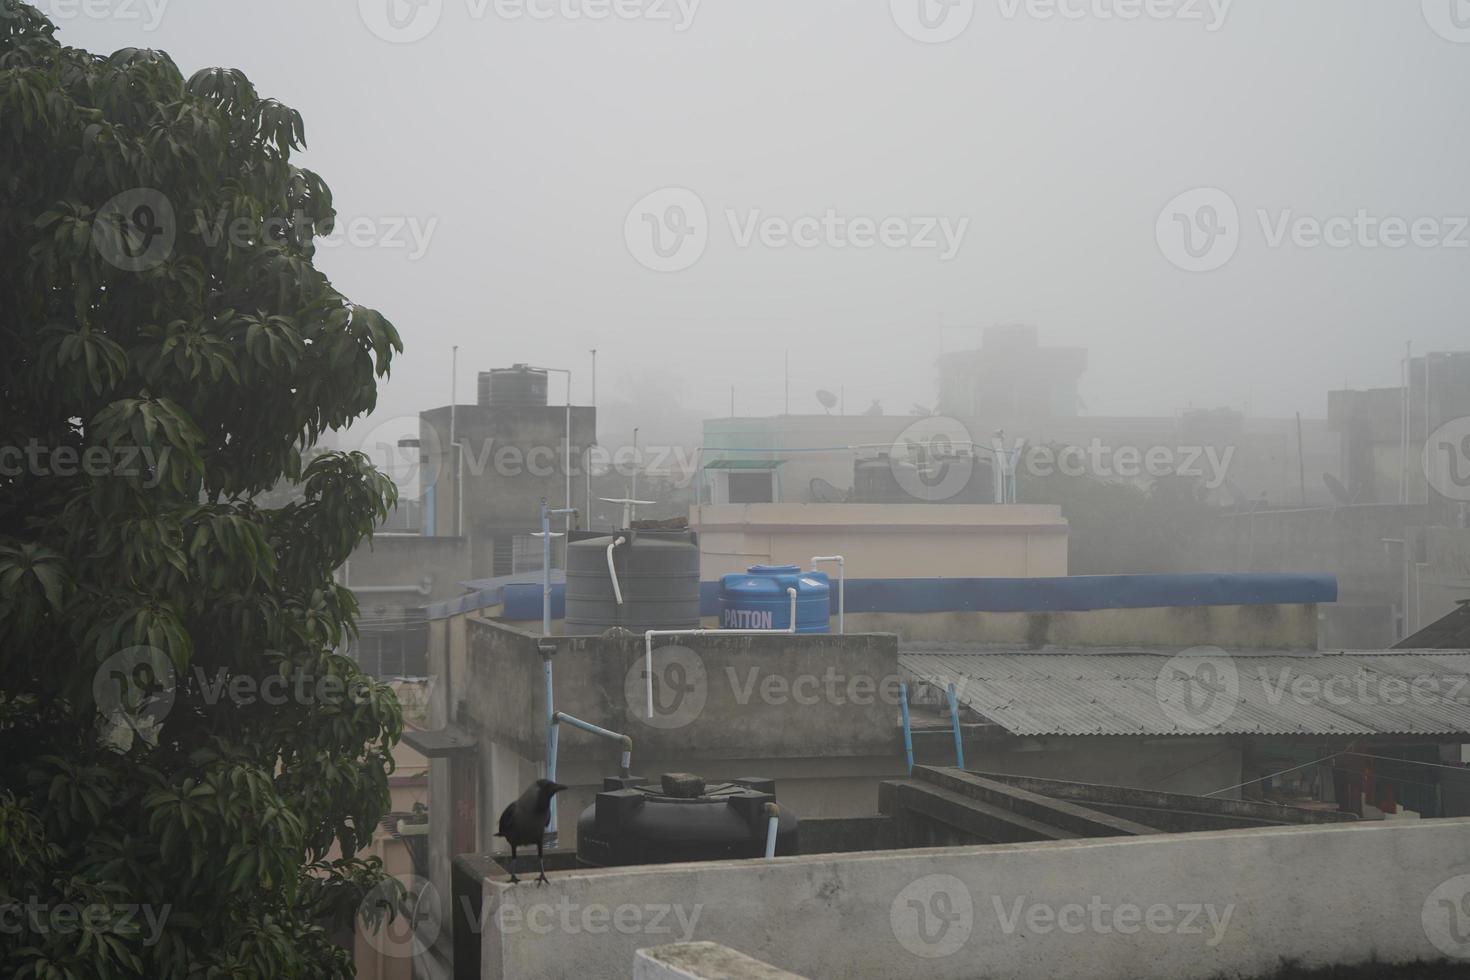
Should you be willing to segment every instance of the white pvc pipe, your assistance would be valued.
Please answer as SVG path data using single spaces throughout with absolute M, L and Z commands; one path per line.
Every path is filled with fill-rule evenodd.
M 795 634 L 797 625 L 797 591 L 794 587 L 787 590 L 790 601 L 790 614 L 788 629 L 756 630 L 689 629 L 685 630 L 650 630 L 645 633 L 645 670 L 647 717 L 653 717 L 653 673 L 652 654 L 654 637 L 717 635 L 730 636 L 752 635 Z
M 845 558 L 839 554 L 832 556 L 814 556 L 811 560 L 814 568 L 821 563 L 837 562 L 839 569 L 839 588 L 838 633 L 845 634 Z
M 617 604 L 621 606 L 624 602 L 614 562 L 614 552 L 615 548 L 625 543 L 626 539 L 620 536 L 615 538 L 606 550 L 607 565 Z
M 775 855 L 779 821 L 779 808 L 777 804 L 772 803 L 766 805 L 766 811 L 769 816 L 768 820 L 765 850 L 765 859 L 772 859 Z

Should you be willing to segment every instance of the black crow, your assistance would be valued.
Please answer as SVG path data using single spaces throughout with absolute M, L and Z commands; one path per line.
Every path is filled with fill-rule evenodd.
M 517 883 L 515 864 L 517 847 L 535 843 L 540 871 L 537 883 L 546 882 L 543 847 L 545 831 L 549 822 L 551 798 L 568 787 L 546 779 L 538 779 L 514 802 L 505 808 L 499 819 L 497 836 L 506 839 L 511 849 L 511 883 Z

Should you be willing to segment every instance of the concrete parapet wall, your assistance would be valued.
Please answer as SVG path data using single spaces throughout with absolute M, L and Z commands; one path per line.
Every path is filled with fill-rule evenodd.
M 638 951 L 635 956 L 633 975 L 634 980 L 801 980 L 805 979 L 715 943 L 687 943 L 666 945 Z
M 1251 829 L 1176 835 L 830 855 L 557 874 L 548 886 L 485 884 L 481 976 L 487 979 L 625 976 L 637 950 L 661 943 L 714 941 L 801 975 L 869 980 L 972 980 L 979 975 L 1034 980 L 1084 976 L 1101 980 L 1183 980 L 1270 974 L 1288 957 L 1308 966 L 1378 960 L 1391 963 L 1470 956 L 1461 904 L 1470 890 L 1470 819 L 1398 823 Z

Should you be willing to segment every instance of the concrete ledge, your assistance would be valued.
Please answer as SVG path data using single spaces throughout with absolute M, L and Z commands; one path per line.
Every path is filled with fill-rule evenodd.
M 724 946 L 709 941 L 667 945 L 636 951 L 634 965 L 633 980 L 806 980 L 801 977 L 757 960 Z
M 803 975 L 861 980 L 972 980 L 981 975 L 1028 980 L 1086 976 L 1095 980 L 1205 980 L 1221 976 L 1269 976 L 1288 958 L 1306 968 L 1377 961 L 1387 964 L 1470 958 L 1470 939 L 1451 915 L 1470 890 L 1470 818 L 1240 830 L 667 865 L 556 874 L 545 887 L 484 881 L 481 980 L 565 977 L 625 977 L 636 950 L 663 943 L 717 942 Z

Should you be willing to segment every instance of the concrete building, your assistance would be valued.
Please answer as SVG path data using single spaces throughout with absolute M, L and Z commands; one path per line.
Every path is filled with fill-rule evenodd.
M 702 575 L 708 580 L 758 564 L 795 564 L 805 567 L 814 555 L 844 555 L 847 574 L 854 578 L 953 578 L 1066 576 L 1068 526 L 1058 507 L 1043 505 L 807 504 L 769 503 L 753 504 L 699 505 L 690 510 L 690 526 L 699 533 Z
M 448 405 L 420 413 L 426 534 L 466 538 L 471 577 L 487 577 L 540 567 L 541 545 L 528 535 L 539 529 L 539 502 L 544 497 L 556 508 L 565 507 L 570 486 L 570 506 L 585 509 L 585 453 L 595 439 L 595 409 L 575 406 L 571 408 L 570 457 L 566 452 L 567 412 L 564 406 L 518 406 L 460 405 L 452 412 Z M 450 414 L 454 414 L 457 448 L 450 445 Z M 463 485 L 462 509 L 459 493 Z
M 778 781 L 781 801 L 805 818 L 858 821 L 877 815 L 879 782 L 905 776 L 899 683 L 911 685 L 917 761 L 952 762 L 953 743 L 908 657 L 927 655 L 925 643 L 983 636 L 989 641 L 1045 651 L 1057 644 L 1131 636 L 1166 653 L 1133 653 L 1158 665 L 1183 646 L 1236 641 L 1268 650 L 1314 647 L 1318 602 L 1330 602 L 1336 588 L 1330 581 L 1209 576 L 1018 579 L 852 579 L 848 584 L 848 628 L 883 628 L 905 634 L 718 636 L 661 641 L 653 651 L 655 714 L 647 715 L 644 638 L 631 636 L 542 637 L 538 632 L 542 585 L 523 575 L 429 607 L 432 729 L 407 738 L 431 762 L 430 879 L 446 895 L 454 856 L 491 848 L 498 812 L 541 772 L 546 756 L 544 667 L 552 664 L 555 709 L 632 738 L 634 772 L 694 771 L 714 781 L 752 773 Z M 1105 769 L 1121 783 L 1206 792 L 1237 781 L 1245 758 L 1230 736 L 1162 738 L 1149 730 L 1122 737 L 1074 739 L 1077 751 L 1058 744 L 1037 752 L 1034 739 L 1012 736 L 967 708 L 963 728 L 966 757 L 997 771 L 1022 754 L 1035 774 L 1078 779 Z M 558 807 L 558 837 L 564 849 L 576 846 L 575 819 L 618 766 L 618 746 L 572 729 L 562 730 L 557 779 L 571 786 Z M 702 612 L 713 618 L 713 589 L 705 589 Z M 554 589 L 552 614 L 559 615 L 559 597 Z
M 1406 361 L 1406 384 L 1391 388 L 1331 391 L 1328 396 L 1328 423 L 1341 437 L 1339 474 L 1341 503 L 1443 504 L 1451 515 L 1463 501 L 1447 501 L 1428 484 L 1425 450 L 1426 439 L 1447 423 L 1470 417 L 1470 352 L 1435 352 Z M 1431 447 L 1431 453 L 1442 454 L 1447 448 L 1459 457 L 1451 462 L 1463 469 L 1470 461 L 1454 447 Z M 1443 463 L 1435 458 L 1428 463 Z
M 570 504 L 581 512 L 573 519 L 558 517 L 553 528 L 586 526 L 582 516 L 588 513 L 587 449 L 595 440 L 595 410 L 591 407 L 547 405 L 546 373 L 519 364 L 515 369 L 481 373 L 478 403 L 439 407 L 420 413 L 416 476 L 421 496 L 356 550 L 338 572 L 338 581 L 353 591 L 362 607 L 361 633 L 350 650 L 367 669 L 380 676 L 424 676 L 426 632 L 424 606 L 464 594 L 464 582 L 541 569 L 543 546 L 534 534 L 540 530 L 540 502 L 544 498 L 556 509 Z M 503 376 L 516 388 L 498 394 L 493 381 Z M 553 566 L 562 562 L 562 543 L 553 545 Z
M 546 886 L 509 885 L 494 862 L 464 860 L 461 897 L 478 901 L 453 903 L 462 920 L 435 927 L 474 948 L 478 967 L 455 980 L 516 980 L 545 977 L 668 977 L 731 980 L 848 977 L 858 980 L 1049 980 L 1083 976 L 1103 980 L 1198 980 L 1280 977 L 1284 961 L 1306 970 L 1339 966 L 1345 976 L 1418 979 L 1461 976 L 1470 947 L 1459 908 L 1470 867 L 1470 819 L 1242 828 L 994 845 L 972 845 L 557 872 Z M 719 944 L 749 955 L 756 963 L 722 955 L 725 972 L 706 971 L 714 952 L 707 947 L 675 957 L 666 950 L 669 943 Z M 633 971 L 638 950 L 661 946 L 653 961 L 675 961 L 677 972 Z
M 1081 403 L 1077 388 L 1079 379 L 1087 367 L 1086 348 L 1041 347 L 1037 328 L 1024 325 L 995 325 L 984 328 L 979 349 L 947 353 L 940 358 L 939 412 L 949 416 L 1022 420 L 1072 417 L 1078 415 Z
M 794 416 L 712 419 L 705 421 L 702 480 L 704 500 L 730 503 L 728 467 L 739 466 L 742 477 L 762 472 L 776 502 L 801 503 L 854 492 L 859 465 L 882 457 L 909 462 L 920 447 L 974 444 L 982 463 L 988 464 L 997 432 L 1008 451 L 1024 446 L 1017 468 L 1042 480 L 1065 469 L 1087 476 L 1147 486 L 1153 480 L 1148 471 L 1198 480 L 1211 504 L 1236 507 L 1324 505 L 1334 501 L 1326 478 L 1339 470 L 1338 435 L 1319 419 L 1278 419 L 1249 417 L 1228 411 L 1200 411 L 1169 418 L 1090 417 L 1018 418 L 1007 416 Z M 943 502 L 927 487 L 944 479 L 921 472 L 912 495 L 914 502 Z

